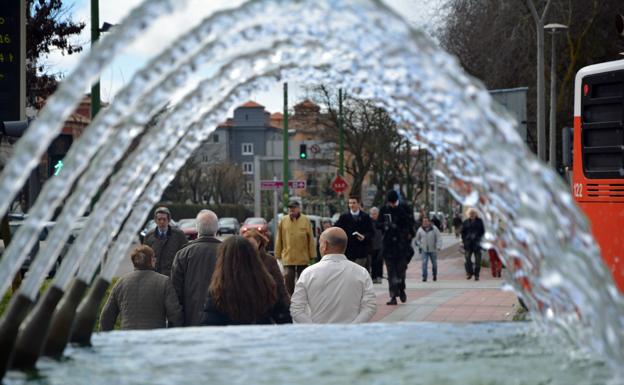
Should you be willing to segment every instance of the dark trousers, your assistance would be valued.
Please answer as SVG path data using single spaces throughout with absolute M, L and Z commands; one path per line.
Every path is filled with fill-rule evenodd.
M 291 297 L 293 293 L 296 281 L 303 271 L 308 265 L 288 265 L 284 267 L 284 275 L 285 285 L 288 292 Z
M 382 278 L 383 274 L 383 259 L 380 250 L 372 250 L 371 255 L 371 275 L 372 279 L 381 278 Z
M 468 275 L 474 275 L 475 277 L 479 277 L 480 270 L 481 264 L 481 249 L 477 248 L 476 250 L 472 250 L 468 249 L 465 250 L 465 270 Z M 473 254 L 475 258 L 474 267 L 471 258 Z
M 402 257 L 394 257 L 390 258 L 384 258 L 388 275 L 389 287 L 389 294 L 391 298 L 397 297 L 401 292 L 405 290 L 406 285 L 405 284 L 407 264 L 406 258 Z

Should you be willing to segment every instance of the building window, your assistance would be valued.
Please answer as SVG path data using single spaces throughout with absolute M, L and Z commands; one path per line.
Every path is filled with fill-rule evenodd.
M 208 155 L 203 155 L 202 158 L 202 162 L 204 163 L 208 163 L 209 159 Z
M 253 193 L 254 191 L 254 182 L 252 181 L 246 181 L 246 191 L 249 193 Z
M 242 146 L 242 155 L 252 155 L 254 154 L 253 143 L 243 143 Z
M 215 134 L 213 134 L 213 141 L 214 143 L 218 143 L 219 141 L 219 135 Z
M 243 174 L 253 174 L 253 163 L 251 162 L 243 162 L 242 164 Z

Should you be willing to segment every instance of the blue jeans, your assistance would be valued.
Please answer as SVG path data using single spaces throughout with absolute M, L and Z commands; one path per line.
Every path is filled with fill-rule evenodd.
M 422 276 L 423 280 L 427 280 L 428 264 L 428 260 L 431 259 L 432 265 L 432 273 L 434 278 L 437 278 L 437 256 L 436 252 L 429 252 L 423 251 L 422 254 Z

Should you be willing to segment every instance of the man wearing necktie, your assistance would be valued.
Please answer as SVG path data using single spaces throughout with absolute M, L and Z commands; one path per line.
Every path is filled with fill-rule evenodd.
M 368 263 L 370 242 L 374 234 L 373 233 L 372 221 L 369 215 L 361 210 L 360 198 L 356 196 L 351 196 L 348 201 L 349 211 L 341 215 L 334 226 L 342 228 L 347 233 L 348 239 L 347 247 L 345 253 L 346 257 L 350 260 L 370 270 L 370 263 Z
M 154 219 L 157 227 L 146 234 L 144 244 L 148 245 L 154 250 L 156 258 L 156 263 L 155 270 L 163 275 L 170 276 L 172 266 L 175 255 L 187 242 L 184 232 L 174 227 L 170 226 L 171 214 L 168 208 L 164 207 L 160 207 L 155 210 Z

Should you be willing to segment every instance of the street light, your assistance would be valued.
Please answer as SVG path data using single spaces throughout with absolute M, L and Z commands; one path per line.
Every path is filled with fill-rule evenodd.
M 544 30 L 545 30 L 551 33 L 551 58 L 550 107 L 550 127 L 549 134 L 550 138 L 549 143 L 549 165 L 555 170 L 557 165 L 556 158 L 556 72 L 555 49 L 555 33 L 569 29 L 566 25 L 554 23 L 544 25 Z

